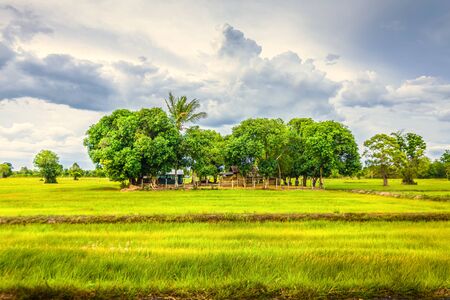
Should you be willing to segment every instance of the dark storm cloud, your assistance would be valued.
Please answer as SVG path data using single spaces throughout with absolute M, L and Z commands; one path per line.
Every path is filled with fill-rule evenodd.
M 0 84 L 2 88 L 0 91 L 0 98 L 6 99 L 7 98 L 30 97 L 39 98 L 58 104 L 65 104 L 75 108 L 94 110 L 109 110 L 111 107 L 113 95 L 115 91 L 112 83 L 102 76 L 100 70 L 102 66 L 85 60 L 78 60 L 68 55 L 49 55 L 41 59 L 30 54 L 18 56 L 6 67 L 0 70 Z

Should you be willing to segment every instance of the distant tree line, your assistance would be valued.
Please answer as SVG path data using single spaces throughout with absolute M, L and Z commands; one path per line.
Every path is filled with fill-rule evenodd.
M 234 166 L 244 179 L 257 173 L 262 177 L 266 187 L 270 178 L 284 179 L 285 183 L 295 178 L 295 184 L 305 186 L 308 177 L 314 186 L 323 187 L 323 177 L 362 175 L 383 178 L 386 186 L 390 177 L 401 177 L 404 184 L 415 184 L 414 178 L 423 177 L 449 176 L 448 150 L 441 160 L 432 162 L 424 156 L 426 145 L 422 137 L 413 133 L 378 134 L 365 142 L 365 163 L 363 168 L 355 139 L 350 130 L 341 123 L 333 121 L 316 122 L 309 118 L 295 118 L 286 123 L 280 119 L 256 118 L 248 119 L 233 127 L 231 134 L 224 136 L 214 130 L 202 129 L 197 126 L 186 127 L 187 123 L 206 117 L 206 113 L 197 111 L 199 104 L 197 100 L 188 101 L 185 96 L 176 99 L 171 93 L 166 101 L 169 115 L 160 108 L 145 108 L 135 112 L 123 109 L 114 111 L 89 128 L 84 143 L 93 162 L 102 168 L 109 179 L 123 182 L 127 181 L 134 185 L 143 184 L 145 178 L 150 178 L 153 186 L 157 184 L 157 178 L 171 170 L 188 169 L 192 175 L 193 182 L 212 177 L 216 181 L 221 171 Z
M 197 111 L 200 105 L 197 99 L 189 100 L 184 96 L 176 98 L 170 93 L 166 103 L 169 114 L 159 107 L 145 108 L 138 111 L 119 109 L 102 118 L 88 129 L 84 143 L 92 160 L 96 166 L 96 170 L 82 170 L 76 162 L 68 170 L 63 168 L 56 153 L 44 149 L 34 158 L 35 171 L 24 167 L 15 172 L 9 163 L 0 164 L 0 177 L 17 176 L 40 176 L 48 183 L 56 183 L 57 176 L 69 176 L 76 180 L 84 176 L 107 177 L 112 180 L 141 186 L 145 179 L 150 180 L 152 186 L 156 186 L 158 177 L 172 170 L 189 170 L 194 185 L 199 181 L 212 178 L 216 182 L 222 172 L 234 168 L 243 179 L 244 186 L 248 178 L 257 175 L 263 179 L 264 188 L 268 185 L 270 178 L 278 178 L 280 183 L 293 181 L 295 185 L 306 186 L 307 180 L 311 180 L 311 186 L 324 187 L 323 177 L 358 176 L 383 179 L 383 184 L 388 185 L 388 178 L 402 178 L 403 184 L 415 184 L 414 178 L 450 178 L 450 150 L 445 151 L 440 159 L 432 161 L 425 156 L 426 144 L 421 136 L 414 133 L 397 132 L 389 134 L 379 133 L 364 142 L 363 165 L 353 133 L 344 125 L 335 121 L 325 121 L 317 122 L 309 118 L 295 118 L 286 123 L 282 119 L 250 118 L 233 127 L 231 134 L 224 136 L 213 130 L 185 125 L 206 117 L 206 113 Z

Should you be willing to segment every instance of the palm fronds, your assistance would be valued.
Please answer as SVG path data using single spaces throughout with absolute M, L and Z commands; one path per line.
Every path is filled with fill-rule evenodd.
M 170 116 L 174 122 L 178 130 L 182 130 L 184 125 L 187 123 L 192 123 L 208 116 L 205 112 L 196 112 L 200 107 L 200 102 L 196 99 L 189 101 L 186 96 L 174 97 L 172 93 L 169 93 L 169 98 L 165 100 Z

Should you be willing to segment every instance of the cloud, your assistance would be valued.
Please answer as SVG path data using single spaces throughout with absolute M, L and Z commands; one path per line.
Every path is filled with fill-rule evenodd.
M 0 6 L 0 15 L 3 20 L 9 20 L 6 26 L 1 30 L 1 34 L 4 40 L 12 44 L 18 41 L 27 41 L 31 40 L 34 36 L 40 33 L 49 34 L 53 32 L 51 28 L 43 22 L 41 18 L 40 18 L 30 10 L 20 10 L 15 7 L 11 5 Z
M 330 53 L 330 54 L 327 55 L 325 59 L 325 63 L 328 65 L 333 65 L 337 63 L 340 58 L 340 55 Z
M 68 55 L 59 55 L 53 54 L 40 58 L 29 53 L 23 54 L 16 53 L 14 61 L 11 61 L 7 67 L 0 70 L 0 84 L 3 88 L 0 91 L 0 98 L 7 98 L 30 97 L 44 99 L 50 102 L 61 104 L 66 104 L 72 107 L 77 108 L 95 110 L 109 110 L 114 104 L 114 84 L 106 77 L 102 73 L 102 65 L 93 63 L 89 61 L 76 59 Z
M 380 81 L 376 73 L 368 71 L 358 75 L 356 79 L 349 81 L 345 81 L 335 97 L 330 100 L 335 106 L 345 106 L 350 107 L 355 106 L 364 107 L 387 106 L 392 106 L 393 104 L 391 100 L 389 100 L 387 87 Z
M 0 70 L 11 60 L 14 58 L 15 54 L 9 47 L 0 42 Z
M 261 46 L 257 44 L 253 39 L 246 38 L 242 32 L 234 28 L 228 24 L 225 24 L 222 28 L 222 36 L 218 50 L 218 54 L 223 57 L 242 59 L 246 60 L 255 57 L 259 56 L 262 50 Z
M 66 105 L 52 104 L 39 99 L 23 98 L 19 99 L 0 101 L 0 143 L 2 146 L 0 149 L 0 161 L 11 161 L 16 169 L 25 166 L 31 167 L 34 156 L 42 149 L 50 149 L 58 154 L 62 162 L 66 166 L 70 166 L 75 160 L 84 167 L 91 167 L 92 165 L 83 146 L 84 133 L 90 125 L 98 121 L 102 114 L 84 110 L 73 109 Z

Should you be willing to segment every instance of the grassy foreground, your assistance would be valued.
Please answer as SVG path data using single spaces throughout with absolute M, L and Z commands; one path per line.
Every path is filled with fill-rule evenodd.
M 128 296 L 152 294 L 192 297 L 238 298 L 264 295 L 268 297 L 285 296 L 346 296 L 371 297 L 387 295 L 406 297 L 450 296 L 450 229 L 447 222 L 377 222 L 359 223 L 316 221 L 283 223 L 182 223 L 174 224 L 140 223 L 136 224 L 30 225 L 25 226 L 11 225 L 0 226 L 0 291 L 18 294 L 22 291 L 63 290 L 67 293 L 91 293 L 96 290 L 99 294 L 109 291 L 126 291 Z
M 438 202 L 410 199 L 401 199 L 376 195 L 350 193 L 343 191 L 323 191 L 301 190 L 279 191 L 249 190 L 217 190 L 183 191 L 129 192 L 119 192 L 119 184 L 106 179 L 92 178 L 83 178 L 78 181 L 67 178 L 60 178 L 57 185 L 44 184 L 37 178 L 9 178 L 0 180 L 0 216 L 65 215 L 121 215 L 144 214 L 148 215 L 161 214 L 167 215 L 217 213 L 397 213 L 418 213 L 425 212 L 450 213 L 450 202 Z M 342 185 L 346 185 L 345 181 L 328 180 L 330 188 L 338 188 Z M 363 180 L 361 186 L 365 186 Z
M 326 181 L 327 190 L 224 190 L 119 192 L 119 183 L 97 178 L 83 178 L 78 181 L 62 177 L 57 185 L 45 185 L 37 178 L 9 178 L 0 180 L 0 298 L 48 299 L 93 298 L 97 299 L 171 297 L 207 299 L 278 298 L 373 298 L 380 297 L 409 298 L 450 297 L 450 201 L 428 201 L 424 199 L 398 198 L 367 193 L 350 193 L 351 190 L 378 191 L 448 195 L 450 188 L 446 181 L 432 180 L 419 181 L 418 186 L 403 186 L 393 180 L 388 188 L 382 188 L 380 180 L 360 180 L 334 179 Z

